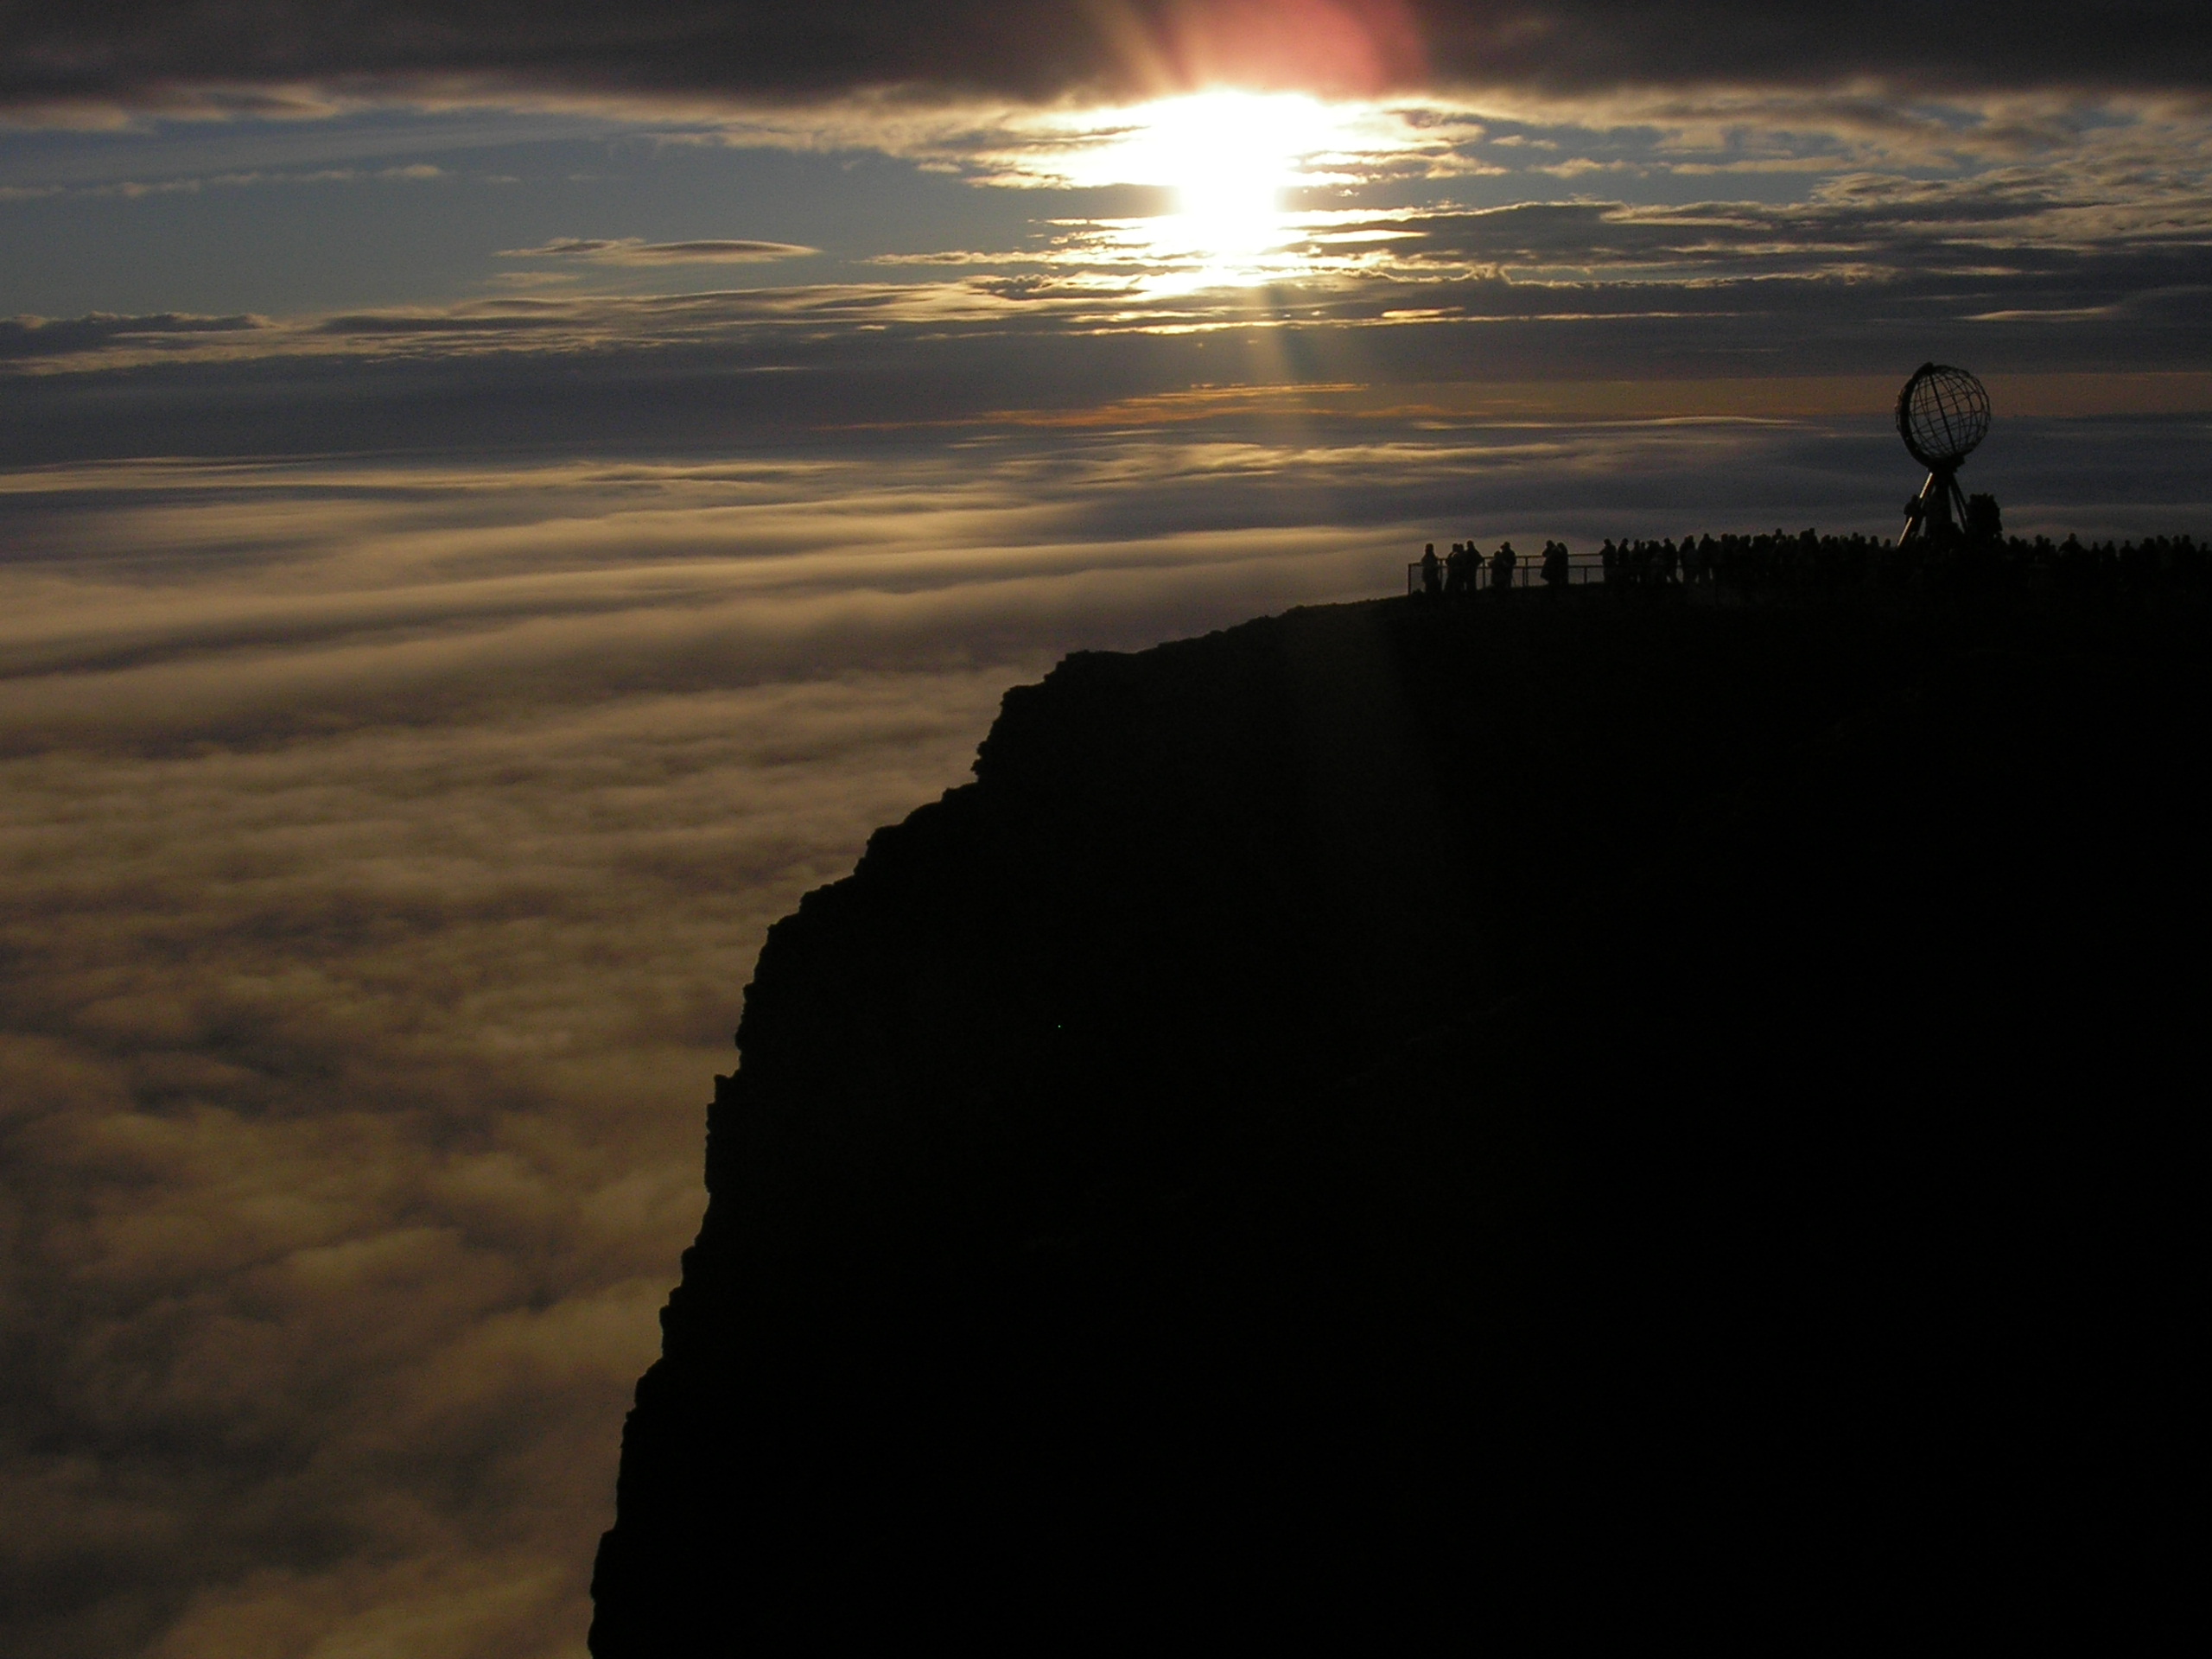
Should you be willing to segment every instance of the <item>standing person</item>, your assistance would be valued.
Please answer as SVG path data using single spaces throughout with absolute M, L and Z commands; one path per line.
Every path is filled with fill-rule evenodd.
M 1442 588 L 1441 565 L 1435 553 L 1433 543 L 1427 543 L 1420 563 L 1422 593 L 1429 598 L 1440 598 Z
M 1569 573 L 1568 550 L 1564 543 L 1548 540 L 1545 547 L 1541 571 L 1541 578 L 1549 591 L 1554 594 L 1560 592 L 1567 583 Z
M 1511 588 L 1517 557 L 1509 540 L 1502 543 L 1491 562 L 1491 588 L 1501 593 Z
M 1446 598 L 1455 601 L 1462 600 L 1472 587 L 1470 568 L 1472 549 L 1470 544 L 1454 543 L 1446 559 L 1444 592 Z

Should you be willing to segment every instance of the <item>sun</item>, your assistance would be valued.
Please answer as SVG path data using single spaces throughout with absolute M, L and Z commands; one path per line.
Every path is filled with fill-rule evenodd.
M 1256 251 L 1281 233 L 1284 193 L 1296 180 L 1301 152 L 1315 141 L 1312 99 L 1216 92 L 1179 101 L 1158 111 L 1156 130 L 1164 150 L 1174 158 L 1171 178 L 1179 214 L 1194 241 L 1226 251 Z
M 1303 158 L 1325 145 L 1325 121 L 1316 100 L 1300 95 L 1217 91 L 1160 101 L 1142 110 L 1139 124 L 1123 139 L 1116 165 L 1130 180 L 1168 187 L 1175 210 L 1157 230 L 1157 240 L 1216 260 L 1255 256 L 1280 243 L 1286 235 L 1284 194 L 1300 180 Z

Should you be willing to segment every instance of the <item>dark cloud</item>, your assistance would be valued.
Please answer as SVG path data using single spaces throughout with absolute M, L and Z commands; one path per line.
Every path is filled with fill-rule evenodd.
M 0 360 L 37 359 L 84 352 L 118 343 L 145 342 L 181 336 L 237 334 L 270 327 L 267 319 L 251 315 L 200 316 L 173 313 L 133 315 L 93 313 L 81 317 L 58 320 L 33 317 L 0 318 Z
M 1736 82 L 1979 87 L 2075 86 L 2202 89 L 2212 78 L 2212 23 L 2201 6 L 2165 0 L 2121 0 L 2100 7 L 1966 0 L 1936 15 L 1898 0 L 1848 6 L 1690 0 L 1661 8 L 1636 0 L 829 0 L 805 7 L 702 0 L 642 0 L 632 5 L 392 3 L 334 9 L 296 0 L 205 0 L 182 4 L 132 0 L 89 11 L 16 3 L 4 10 L 0 101 L 17 107 L 122 105 L 264 113 L 313 105 L 297 91 L 561 90 L 629 97 L 810 98 L 894 86 L 1044 99 L 1068 92 L 1156 92 L 1221 79 L 1340 92 L 1482 84 L 1574 89 Z

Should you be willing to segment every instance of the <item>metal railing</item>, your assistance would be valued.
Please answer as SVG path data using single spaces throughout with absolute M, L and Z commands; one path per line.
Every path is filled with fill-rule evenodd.
M 1595 554 L 1568 554 L 1566 586 L 1586 585 L 1604 581 L 1602 556 Z M 1519 560 L 1512 569 L 1511 588 L 1545 587 L 1541 575 L 1542 556 L 1539 555 Z M 1488 591 L 1495 586 L 1493 571 L 1487 561 L 1469 572 L 1464 581 L 1469 591 Z M 1407 566 L 1407 592 L 1409 597 L 1422 591 L 1421 575 L 1423 562 L 1416 559 Z M 1440 584 L 1447 582 L 1450 575 L 1444 568 L 1445 560 L 1438 559 Z

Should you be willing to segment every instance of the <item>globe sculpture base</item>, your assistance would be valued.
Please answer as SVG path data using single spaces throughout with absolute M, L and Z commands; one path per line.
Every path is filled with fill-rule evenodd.
M 1967 505 L 1956 480 L 1955 467 L 1932 469 L 1919 493 L 1905 504 L 1905 525 L 1900 538 L 1900 543 L 1944 539 L 1957 536 L 1967 521 Z

